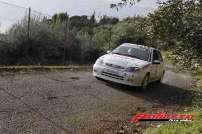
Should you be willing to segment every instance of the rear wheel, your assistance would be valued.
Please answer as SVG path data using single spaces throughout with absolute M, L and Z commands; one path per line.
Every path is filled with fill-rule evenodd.
M 157 82 L 158 83 L 162 83 L 165 72 L 164 71 L 160 78 Z
M 100 80 L 102 79 L 96 76 L 94 77 L 98 80 Z
M 143 90 L 147 89 L 149 82 L 149 74 L 147 74 L 144 78 L 142 84 L 142 88 Z

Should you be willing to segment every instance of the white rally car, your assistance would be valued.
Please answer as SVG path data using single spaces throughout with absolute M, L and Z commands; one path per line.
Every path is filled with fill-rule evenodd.
M 154 48 L 144 46 L 135 44 L 125 43 L 124 43 L 112 51 L 113 52 L 108 51 L 108 54 L 104 55 L 97 59 L 97 60 L 93 67 L 93 74 L 96 78 L 100 78 L 103 79 L 122 84 L 133 86 L 138 86 L 144 88 L 142 89 L 146 89 L 148 84 L 155 81 L 161 82 L 163 78 L 165 72 L 164 70 L 163 59 L 161 54 L 160 51 Z

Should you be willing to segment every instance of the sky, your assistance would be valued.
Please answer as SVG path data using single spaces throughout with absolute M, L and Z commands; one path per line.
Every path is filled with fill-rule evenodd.
M 0 0 L 0 32 L 7 30 L 13 23 L 15 23 L 24 17 L 24 16 L 27 12 L 28 11 L 24 9 L 6 5 L 1 3 L 1 1 L 5 2 L 10 3 L 24 7 L 30 7 L 34 10 L 35 10 L 44 14 L 52 15 L 55 13 L 63 12 L 67 12 L 70 16 L 77 15 L 92 15 L 94 11 L 95 12 L 97 17 L 98 16 L 102 16 L 105 14 L 109 16 L 113 16 L 121 18 L 137 15 L 146 15 L 150 12 L 151 12 L 157 8 L 156 0 L 143 0 L 135 5 L 136 6 L 129 6 L 122 8 L 118 11 L 115 9 L 110 9 L 110 4 L 112 3 L 116 3 L 120 2 L 120 0 Z

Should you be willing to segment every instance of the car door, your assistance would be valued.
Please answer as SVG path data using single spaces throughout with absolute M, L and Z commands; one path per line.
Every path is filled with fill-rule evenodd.
M 160 61 L 159 55 L 157 50 L 154 49 L 152 53 L 152 58 L 151 63 L 152 61 L 150 76 L 151 81 L 156 81 L 158 79 L 159 75 L 159 71 L 158 71 L 160 64 L 154 62 L 156 61 Z

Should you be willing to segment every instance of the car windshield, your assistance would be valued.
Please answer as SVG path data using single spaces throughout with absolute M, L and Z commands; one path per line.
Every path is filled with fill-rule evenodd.
M 126 56 L 139 59 L 141 60 L 148 61 L 149 59 L 149 50 L 145 48 L 137 47 L 121 46 L 112 51 L 113 54 L 123 55 Z

